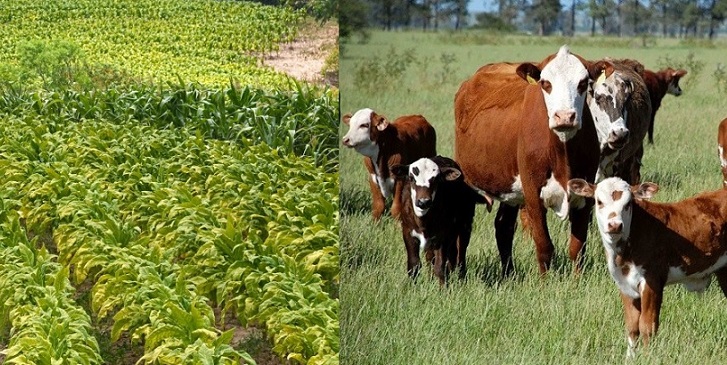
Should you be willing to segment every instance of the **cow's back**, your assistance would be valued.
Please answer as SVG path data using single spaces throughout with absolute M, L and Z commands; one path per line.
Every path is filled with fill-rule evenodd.
M 408 115 L 397 118 L 392 125 L 396 128 L 397 140 L 400 144 L 397 148 L 400 155 L 400 161 L 390 162 L 390 166 L 394 163 L 409 164 L 423 157 L 432 157 L 436 156 L 436 133 L 434 128 L 422 115 Z
M 522 113 L 524 96 L 528 83 L 519 77 L 515 71 L 519 64 L 507 63 L 497 63 L 483 66 L 469 79 L 463 82 L 455 97 L 455 159 L 460 165 L 468 181 L 479 188 L 496 194 L 511 187 L 514 176 L 502 176 L 502 172 L 517 174 L 516 152 L 517 138 L 520 127 L 520 117 Z

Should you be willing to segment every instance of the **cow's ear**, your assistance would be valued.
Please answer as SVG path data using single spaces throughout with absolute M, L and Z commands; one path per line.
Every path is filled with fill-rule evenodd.
M 536 66 L 530 63 L 522 63 L 517 67 L 516 71 L 517 75 L 531 84 L 536 84 L 540 79 L 540 74 L 541 70 Z
M 589 183 L 583 179 L 572 179 L 568 181 L 568 185 L 569 191 L 577 195 L 585 197 L 590 198 L 594 196 L 595 189 L 595 185 Z
M 675 78 L 680 78 L 686 75 L 687 73 L 687 71 L 683 69 L 679 69 L 679 70 L 673 72 L 672 76 Z
M 342 122 L 346 125 L 350 125 L 350 121 L 352 117 L 352 116 L 349 112 L 342 117 Z
M 377 129 L 379 131 L 384 131 L 389 125 L 389 123 L 385 116 L 381 116 L 383 115 L 372 114 L 372 118 L 373 124 Z
M 458 179 L 462 174 L 461 171 L 455 168 L 449 167 L 444 167 L 440 169 L 440 176 L 443 176 L 445 180 L 450 181 L 454 181 Z
M 397 179 L 404 180 L 408 178 L 409 170 L 409 165 L 396 164 L 391 167 L 391 171 L 395 178 Z
M 603 60 L 593 63 L 588 67 L 589 77 L 592 80 L 598 80 L 602 76 L 606 78 L 610 77 L 614 70 L 613 64 L 610 61 Z
M 650 182 L 646 182 L 631 187 L 632 192 L 636 198 L 641 199 L 651 199 L 654 195 L 659 189 L 657 184 Z

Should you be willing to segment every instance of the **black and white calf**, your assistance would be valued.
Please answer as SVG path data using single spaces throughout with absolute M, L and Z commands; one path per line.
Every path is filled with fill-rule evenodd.
M 430 158 L 422 158 L 408 165 L 396 165 L 391 168 L 396 178 L 405 182 L 402 192 L 401 221 L 402 233 L 407 253 L 407 271 L 412 278 L 416 277 L 421 266 L 420 251 L 424 250 L 427 262 L 433 262 L 435 274 L 443 285 L 451 271 L 458 266 L 460 279 L 466 275 L 466 250 L 470 240 L 475 204 L 486 204 L 490 210 L 492 202 L 491 198 L 481 194 L 464 181 L 464 177 L 458 164 L 450 158 L 437 156 Z

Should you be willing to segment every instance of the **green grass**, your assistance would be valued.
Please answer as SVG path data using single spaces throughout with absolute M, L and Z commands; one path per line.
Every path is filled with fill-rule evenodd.
M 399 225 L 389 217 L 374 225 L 371 220 L 367 176 L 359 155 L 348 149 L 341 151 L 341 279 L 341 362 L 355 364 L 607 364 L 624 362 L 626 345 L 622 308 L 617 289 L 606 270 L 604 254 L 595 226 L 590 227 L 584 273 L 576 276 L 567 256 L 568 225 L 549 214 L 549 228 L 557 250 L 553 270 L 544 278 L 539 278 L 532 239 L 516 232 L 514 254 L 517 276 L 504 282 L 499 279 L 500 265 L 492 227 L 495 214 L 478 207 L 468 258 L 469 270 L 466 282 L 454 281 L 444 290 L 426 273 L 414 284 L 406 276 L 404 248 Z M 658 183 L 661 188 L 654 201 L 673 201 L 722 186 L 716 147 L 717 125 L 727 114 L 723 107 L 725 95 L 718 93 L 712 74 L 725 51 L 722 43 L 701 49 L 679 41 L 658 39 L 652 48 L 640 48 L 636 42 L 605 38 L 583 39 L 510 37 L 482 43 L 476 34 L 454 39 L 452 35 L 411 32 L 392 33 L 374 32 L 368 44 L 343 44 L 340 65 L 341 107 L 342 114 L 368 106 L 391 118 L 410 113 L 423 114 L 437 129 L 439 154 L 453 156 L 453 100 L 460 83 L 486 62 L 541 60 L 568 40 L 573 52 L 590 59 L 631 57 L 640 60 L 647 68 L 656 69 L 665 58 L 681 61 L 691 52 L 705 64 L 703 72 L 685 88 L 682 97 L 667 96 L 656 116 L 655 144 L 646 146 L 642 179 Z M 647 349 L 641 348 L 634 364 L 715 363 L 727 358 L 726 302 L 716 283 L 701 295 L 686 292 L 680 285 L 666 288 L 659 334 Z M 392 58 L 406 65 L 399 78 L 395 66 L 379 73 L 376 88 L 354 84 L 362 64 L 393 65 Z

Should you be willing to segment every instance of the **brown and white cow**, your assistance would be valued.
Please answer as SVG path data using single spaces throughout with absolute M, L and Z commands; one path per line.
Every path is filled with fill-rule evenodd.
M 436 155 L 436 134 L 434 129 L 422 115 L 412 115 L 402 116 L 391 122 L 371 109 L 367 108 L 357 111 L 353 115 L 347 114 L 343 116 L 343 122 L 350 127 L 342 141 L 344 145 L 355 150 L 364 156 L 364 163 L 370 177 L 369 182 L 372 198 L 372 210 L 374 220 L 379 220 L 385 208 L 386 199 L 393 195 L 391 213 L 393 217 L 398 218 L 401 205 L 401 194 L 403 182 L 396 182 L 389 168 L 397 164 L 408 164 L 422 157 L 432 157 Z
M 727 118 L 721 121 L 718 132 L 718 152 L 720 160 L 721 168 L 723 176 L 723 183 L 725 188 L 727 188 Z
M 475 189 L 465 182 L 460 168 L 454 160 L 445 157 L 438 156 L 430 158 L 422 158 L 408 165 L 396 165 L 391 168 L 397 179 L 405 182 L 402 193 L 401 224 L 403 237 L 407 254 L 407 271 L 412 278 L 416 277 L 421 266 L 420 251 L 425 252 L 427 262 L 433 263 L 434 267 L 433 274 L 439 278 L 440 283 L 444 284 L 448 276 L 455 268 L 459 268 L 459 277 L 464 278 L 466 271 L 466 251 L 469 244 L 476 204 L 487 204 L 489 209 L 493 201 L 488 196 L 479 194 Z
M 608 63 L 601 63 L 598 67 L 571 53 L 564 45 L 556 54 L 548 57 L 538 65 L 527 63 L 500 63 L 482 66 L 471 78 L 463 82 L 455 98 L 455 158 L 470 183 L 501 201 L 495 222 L 496 238 L 504 275 L 510 274 L 513 268 L 511 254 L 517 216 L 519 206 L 524 206 L 535 243 L 540 272 L 545 273 L 550 266 L 554 249 L 545 220 L 547 209 L 552 209 L 562 219 L 568 217 L 571 223 L 571 234 L 569 251 L 572 261 L 579 259 L 586 240 L 590 209 L 587 201 L 570 209 L 566 183 L 572 176 L 593 180 L 597 170 L 599 155 L 598 141 L 589 110 L 584 105 L 589 82 L 597 77 Z
M 568 183 L 572 193 L 595 199 L 596 205 L 595 212 L 599 230 L 606 253 L 609 272 L 619 289 L 624 307 L 629 355 L 633 355 L 640 334 L 646 343 L 658 330 L 664 286 L 681 282 L 688 291 L 703 291 L 708 285 L 714 273 L 723 292 L 727 297 L 727 189 L 704 193 L 675 203 L 660 203 L 645 201 L 659 189 L 654 183 L 644 183 L 633 187 L 620 178 L 608 178 L 595 186 L 583 180 L 572 180 Z
M 687 74 L 686 70 L 680 69 L 676 70 L 669 67 L 656 72 L 648 70 L 644 70 L 643 77 L 649 91 L 652 110 L 648 130 L 648 141 L 653 144 L 653 132 L 655 115 L 660 106 L 662 100 L 667 93 L 676 96 L 681 96 L 682 90 L 679 85 L 680 79 Z
M 600 181 L 606 177 L 618 176 L 633 184 L 640 181 L 641 158 L 643 154 L 643 141 L 647 133 L 651 111 L 651 107 L 648 90 L 642 78 L 643 66 L 635 60 L 611 60 L 612 66 L 603 72 L 592 85 L 587 100 L 596 128 L 601 148 L 601 159 L 597 175 L 596 182 Z

